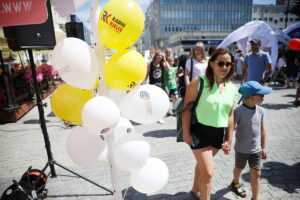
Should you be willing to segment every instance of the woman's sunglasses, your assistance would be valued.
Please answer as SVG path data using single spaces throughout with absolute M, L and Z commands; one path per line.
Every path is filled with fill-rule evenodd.
M 231 67 L 232 66 L 232 62 L 226 62 L 226 63 L 222 61 L 217 62 L 218 66 L 221 67 L 226 66 L 227 67 Z

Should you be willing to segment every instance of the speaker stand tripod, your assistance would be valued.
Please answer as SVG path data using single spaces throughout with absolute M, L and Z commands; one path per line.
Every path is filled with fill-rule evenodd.
M 48 161 L 45 167 L 45 169 L 50 166 L 51 177 L 53 178 L 57 177 L 55 169 L 55 165 L 56 165 L 69 172 L 83 179 L 108 192 L 110 193 L 106 195 L 113 195 L 113 192 L 109 189 L 96 183 L 93 181 L 73 171 L 62 165 L 54 160 L 52 154 L 51 150 L 51 146 L 48 133 L 47 130 L 46 123 L 44 115 L 44 105 L 41 98 L 41 94 L 36 77 L 36 74 L 33 56 L 32 49 L 28 49 L 28 52 L 30 61 L 30 65 L 32 73 L 36 95 L 37 104 L 39 113 L 40 124 L 44 139 L 46 151 L 47 153 Z

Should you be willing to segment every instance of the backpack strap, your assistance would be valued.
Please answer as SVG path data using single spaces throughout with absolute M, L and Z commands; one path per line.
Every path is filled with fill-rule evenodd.
M 192 81 L 193 69 L 193 58 L 191 58 L 191 65 L 190 78 L 189 76 L 190 81 Z

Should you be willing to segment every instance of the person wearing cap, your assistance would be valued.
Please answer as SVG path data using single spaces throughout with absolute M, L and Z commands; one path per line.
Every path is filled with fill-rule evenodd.
M 251 48 L 251 52 L 245 56 L 242 75 L 241 82 L 242 85 L 245 81 L 256 81 L 264 85 L 269 78 L 272 73 L 272 67 L 270 55 L 266 52 L 260 50 L 261 45 L 261 41 L 258 39 L 252 39 L 250 42 Z
M 266 132 L 264 126 L 264 112 L 263 108 L 257 105 L 262 103 L 265 95 L 272 93 L 272 89 L 267 87 L 262 86 L 261 84 L 255 81 L 249 81 L 244 84 L 240 87 L 238 92 L 242 94 L 240 102 L 243 101 L 243 104 L 237 107 L 234 112 L 234 122 L 236 129 L 236 139 L 234 147 L 235 151 L 235 166 L 233 172 L 234 179 L 231 184 L 231 190 L 237 195 L 242 197 L 246 197 L 246 192 L 241 185 L 239 181 L 242 170 L 246 167 L 247 160 L 250 168 L 250 173 L 251 179 L 250 179 L 252 191 L 252 200 L 259 200 L 259 191 L 261 170 L 262 164 L 262 159 L 267 159 L 266 144 Z

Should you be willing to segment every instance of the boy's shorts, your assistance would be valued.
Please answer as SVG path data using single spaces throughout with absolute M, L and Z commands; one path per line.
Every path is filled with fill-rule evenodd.
M 245 168 L 248 160 L 249 166 L 251 168 L 255 168 L 253 169 L 261 170 L 262 166 L 262 159 L 261 152 L 256 153 L 252 154 L 247 154 L 236 152 L 235 155 L 235 165 L 236 167 L 241 169 Z
M 171 97 L 173 95 L 178 95 L 178 93 L 177 88 L 173 89 L 168 89 L 169 91 L 169 97 Z

